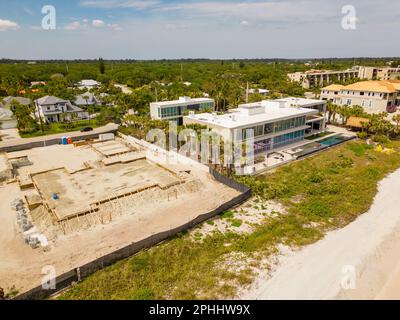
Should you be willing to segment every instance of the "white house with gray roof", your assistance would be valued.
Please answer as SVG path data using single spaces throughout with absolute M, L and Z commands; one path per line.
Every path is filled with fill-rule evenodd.
M 76 96 L 75 105 L 79 107 L 96 106 L 101 105 L 102 103 L 94 94 L 90 92 L 85 92 L 87 93 L 81 94 Z
M 35 100 L 36 111 L 36 115 L 41 117 L 44 121 L 49 122 L 58 122 L 79 120 L 88 119 L 89 116 L 87 112 L 80 108 L 74 105 L 68 100 L 64 100 L 57 97 L 51 96 L 46 96 L 39 99 Z
M 101 86 L 101 83 L 92 79 L 86 79 L 78 82 L 77 85 L 80 90 L 90 90 L 94 88 Z

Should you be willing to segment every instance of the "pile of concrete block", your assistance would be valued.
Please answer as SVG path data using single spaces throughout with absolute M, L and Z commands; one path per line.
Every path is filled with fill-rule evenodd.
M 46 247 L 48 246 L 48 242 L 46 237 L 42 234 L 38 232 L 37 228 L 35 227 L 30 219 L 24 206 L 24 203 L 22 199 L 15 199 L 11 204 L 12 209 L 16 211 L 17 223 L 23 236 L 24 242 L 28 245 L 33 249 L 40 247 L 38 246 Z

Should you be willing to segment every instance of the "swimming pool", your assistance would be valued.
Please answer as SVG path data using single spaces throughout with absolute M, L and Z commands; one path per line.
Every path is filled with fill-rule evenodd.
M 295 150 L 291 150 L 296 151 L 293 155 L 298 159 L 299 159 L 317 152 L 342 143 L 349 140 L 353 139 L 355 137 L 349 137 L 343 136 L 339 134 L 339 135 L 323 139 L 319 141 L 304 145 L 300 147 Z
M 338 135 L 339 136 L 334 136 L 329 138 L 318 141 L 321 144 L 329 147 L 343 142 L 349 140 L 349 138 Z

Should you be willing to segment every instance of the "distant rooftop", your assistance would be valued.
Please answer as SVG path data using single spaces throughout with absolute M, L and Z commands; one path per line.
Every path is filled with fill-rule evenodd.
M 12 101 L 16 101 L 22 105 L 28 105 L 32 102 L 31 101 L 29 98 L 14 96 L 9 96 L 5 98 L 0 103 L 0 107 L 1 105 L 4 107 L 8 107 L 11 105 Z
M 360 91 L 372 92 L 387 93 L 395 93 L 396 91 L 400 91 L 400 80 L 371 80 L 369 81 L 362 81 L 358 82 L 345 86 L 338 86 L 334 88 L 330 86 L 322 88 L 322 90 L 333 90 L 337 89 L 341 90 Z
M 343 85 L 337 84 L 333 84 L 331 85 L 330 85 L 326 87 L 323 88 L 323 90 L 334 91 L 339 91 L 344 88 L 346 87 Z
M 97 86 L 101 85 L 101 83 L 96 81 L 92 79 L 84 79 L 86 80 L 82 80 L 78 82 L 78 85 L 83 86 Z

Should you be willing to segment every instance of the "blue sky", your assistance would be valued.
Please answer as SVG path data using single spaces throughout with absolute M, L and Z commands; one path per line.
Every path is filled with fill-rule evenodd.
M 185 58 L 296 58 L 371 56 L 400 56 L 400 42 L 396 41 L 400 27 L 400 0 L 208 0 L 204 1 L 160 0 L 18 0 L 0 0 L 0 58 L 48 59 L 53 58 L 80 59 L 103 57 L 107 59 L 132 58 L 139 59 Z M 56 30 L 43 30 L 40 25 L 44 15 L 40 12 L 44 5 L 53 5 L 56 10 Z M 353 20 L 356 24 L 356 30 L 346 30 L 342 28 L 342 7 L 350 4 L 356 9 L 356 15 Z

